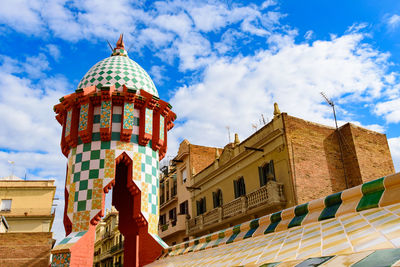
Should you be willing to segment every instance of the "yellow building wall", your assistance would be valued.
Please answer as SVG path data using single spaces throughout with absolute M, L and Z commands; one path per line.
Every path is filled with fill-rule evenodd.
M 0 202 L 4 199 L 11 199 L 11 211 L 0 211 L 0 214 L 5 216 L 9 225 L 9 232 L 50 232 L 54 216 L 51 212 L 56 188 L 53 180 L 49 181 L 26 181 L 22 180 L 14 181 L 4 181 L 0 180 Z
M 276 182 L 280 183 L 284 185 L 284 193 L 287 201 L 286 208 L 295 205 L 295 198 L 292 184 L 290 164 L 288 156 L 288 152 L 284 133 L 282 120 L 279 116 L 254 134 L 239 144 L 233 144 L 227 145 L 218 160 L 194 177 L 194 186 L 202 189 L 193 191 L 191 203 L 194 217 L 197 216 L 196 204 L 201 198 L 206 197 L 206 213 L 214 209 L 213 202 L 213 192 L 221 189 L 223 196 L 223 204 L 227 204 L 235 199 L 234 190 L 234 181 L 243 176 L 245 183 L 246 195 L 260 188 L 260 184 L 258 167 L 260 167 L 272 160 L 274 163 Z M 257 216 L 261 216 L 273 212 L 273 208 L 261 211 Z M 252 147 L 265 150 L 263 151 L 246 150 L 245 146 Z M 248 217 L 243 217 L 243 220 L 248 220 Z

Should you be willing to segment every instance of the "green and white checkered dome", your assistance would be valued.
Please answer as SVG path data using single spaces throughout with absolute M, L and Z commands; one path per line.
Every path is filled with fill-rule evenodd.
M 144 90 L 149 93 L 158 97 L 158 92 L 152 80 L 145 70 L 138 64 L 128 57 L 126 50 L 122 49 L 114 49 L 113 53 L 110 57 L 103 60 L 94 65 L 86 74 L 79 83 L 78 89 L 80 89 L 95 85 L 98 88 L 106 84 L 114 85 L 118 91 L 122 91 L 122 85 L 138 90 Z

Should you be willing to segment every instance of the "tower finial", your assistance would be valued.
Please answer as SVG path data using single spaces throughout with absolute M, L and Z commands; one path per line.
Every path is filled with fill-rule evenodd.
M 280 111 L 277 103 L 274 103 L 274 118 L 280 115 L 281 112 Z
M 116 45 L 116 49 L 125 49 L 125 46 L 123 40 L 123 34 L 120 34 L 119 40 L 117 41 Z

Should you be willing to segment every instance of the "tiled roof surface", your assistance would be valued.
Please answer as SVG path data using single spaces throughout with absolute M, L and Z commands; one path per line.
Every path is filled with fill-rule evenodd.
M 157 90 L 152 80 L 145 70 L 137 63 L 129 58 L 126 51 L 123 49 L 114 49 L 113 54 L 109 57 L 97 63 L 87 72 L 78 85 L 78 89 L 94 86 L 100 87 L 108 84 L 115 85 L 116 90 L 121 91 L 124 84 L 128 87 L 138 90 L 142 89 L 153 95 L 158 96 Z
M 234 227 L 174 246 L 166 250 L 162 257 L 148 266 L 343 266 L 400 266 L 400 246 L 400 174 L 390 175 L 338 193 L 250 221 Z M 384 265 L 376 265 L 377 261 Z

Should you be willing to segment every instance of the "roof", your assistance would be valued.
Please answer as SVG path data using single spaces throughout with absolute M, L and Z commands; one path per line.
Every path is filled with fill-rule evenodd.
M 18 177 L 14 175 L 9 175 L 11 176 L 1 177 L 0 180 L 5 181 L 22 181 L 23 179 Z
M 161 258 L 147 266 L 321 266 L 379 266 L 391 266 L 400 261 L 400 200 L 398 196 L 400 192 L 400 173 L 377 179 L 341 192 L 247 222 L 200 238 L 176 245 L 165 250 Z
M 82 89 L 91 86 L 95 86 L 99 88 L 105 85 L 115 85 L 116 90 L 121 91 L 124 84 L 129 88 L 138 90 L 142 89 L 147 92 L 155 96 L 159 96 L 157 90 L 152 80 L 145 70 L 137 63 L 128 57 L 128 53 L 123 46 L 119 46 L 117 42 L 117 47 L 113 51 L 112 55 L 95 64 L 85 75 L 80 82 L 77 89 Z

